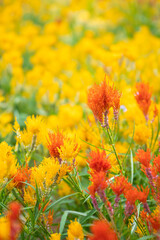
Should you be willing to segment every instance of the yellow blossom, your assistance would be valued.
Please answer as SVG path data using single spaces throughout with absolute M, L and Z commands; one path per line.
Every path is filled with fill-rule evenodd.
M 84 238 L 83 230 L 81 224 L 75 219 L 74 223 L 72 220 L 68 228 L 67 234 L 68 234 L 67 240 L 83 240 Z
M 5 240 L 9 240 L 10 238 L 10 224 L 9 219 L 8 219 L 5 217 L 1 217 L 0 220 L 0 239 Z
M 71 189 L 65 181 L 61 181 L 61 182 L 58 186 L 58 192 L 59 196 L 62 196 L 60 197 L 71 194 L 72 190 Z
M 31 183 L 34 187 L 37 184 L 38 187 L 43 191 L 48 189 L 52 184 L 56 183 L 58 177 L 58 173 L 60 169 L 60 165 L 58 161 L 57 161 L 53 158 L 44 158 L 44 159 L 40 164 L 38 167 L 34 167 L 32 168 L 31 177 Z
M 151 131 L 148 126 L 145 125 L 147 124 L 139 124 L 135 126 L 134 140 L 137 144 L 144 145 L 142 144 L 147 144 L 148 141 L 151 135 Z
M 12 147 L 9 146 L 6 142 L 2 142 L 1 144 L 0 142 L 0 164 L 1 168 L 0 175 L 0 182 L 4 181 L 5 178 L 10 178 L 15 175 L 15 174 L 17 170 L 16 164 L 17 164 L 16 160 L 13 154 L 12 153 Z
M 51 234 L 50 240 L 60 240 L 61 234 L 57 233 L 53 233 L 55 234 Z
M 65 138 L 63 142 L 63 145 L 59 148 L 58 149 L 59 155 L 60 153 L 60 158 L 63 160 L 73 161 L 77 155 L 80 149 L 80 147 L 78 143 L 77 144 L 75 139 L 67 138 Z
M 44 143 L 44 145 L 46 141 L 47 129 L 42 117 L 43 116 L 28 116 L 25 122 L 27 128 L 20 132 L 20 134 L 21 142 L 26 146 L 33 143 L 32 142 L 35 135 L 35 145 L 37 145 L 41 143 Z

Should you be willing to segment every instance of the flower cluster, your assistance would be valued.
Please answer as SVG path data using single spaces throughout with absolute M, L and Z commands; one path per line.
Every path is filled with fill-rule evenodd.
M 104 80 L 100 85 L 94 84 L 88 91 L 88 105 L 89 107 L 92 111 L 96 119 L 98 119 L 103 127 L 109 127 L 108 116 L 110 108 L 113 108 L 114 112 L 114 116 L 117 121 L 118 117 L 118 114 L 120 106 L 120 99 L 121 95 L 117 89 L 112 86 L 111 86 Z

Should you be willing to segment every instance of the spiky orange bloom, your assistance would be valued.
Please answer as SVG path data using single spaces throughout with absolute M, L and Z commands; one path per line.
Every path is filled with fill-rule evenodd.
M 53 224 L 53 215 L 54 211 L 52 210 L 53 211 L 50 210 L 48 214 L 47 221 L 50 226 Z
M 152 227 L 154 231 L 155 232 L 159 232 L 160 230 L 160 208 L 158 205 L 157 207 L 151 214 L 147 214 L 145 211 L 141 211 L 140 215 L 143 221 L 144 220 L 146 223 L 147 221 L 147 225 L 149 226 L 150 229 Z
M 149 108 L 151 104 L 151 96 L 152 96 L 150 88 L 148 84 L 144 83 L 140 82 L 142 83 L 137 83 L 136 86 L 137 92 L 135 94 L 135 98 L 146 119 L 147 121 L 148 119 L 148 114 Z
M 155 172 L 156 176 L 158 174 L 160 174 L 160 155 L 158 155 L 158 156 L 154 158 L 153 163 L 153 168 Z
M 154 119 L 157 115 L 158 117 L 158 109 L 156 105 L 155 103 L 154 109 L 153 113 L 154 111 Z
M 90 194 L 94 199 L 95 196 L 96 191 L 104 201 L 105 200 L 104 191 L 106 189 L 107 185 L 106 178 L 106 174 L 102 171 L 100 172 L 99 172 L 92 174 L 92 176 L 90 180 L 92 183 L 92 185 L 88 187 Z
M 147 168 L 149 168 L 150 162 L 152 157 L 151 156 L 151 150 L 149 149 L 147 149 L 146 153 L 145 151 L 141 149 L 140 148 L 136 154 L 136 160 L 137 160 L 143 165 Z
M 142 188 L 142 192 L 139 187 L 138 185 L 137 187 L 139 191 L 138 196 L 138 200 L 143 203 L 146 203 L 149 193 L 149 187 L 148 186 L 144 189 L 145 188 L 141 187 Z
M 26 163 L 26 166 L 22 168 L 22 167 L 18 169 L 18 170 L 16 174 L 13 178 L 13 182 L 15 185 L 15 187 L 20 188 L 22 188 L 25 184 L 26 180 L 28 183 L 30 180 L 31 170 Z
M 112 229 L 110 225 L 107 221 L 103 220 L 97 220 L 99 221 L 95 221 L 91 227 L 91 232 L 93 235 L 94 236 L 89 236 L 89 240 L 118 240 L 117 236 L 113 229 Z
M 58 150 L 63 144 L 64 138 L 64 136 L 59 130 L 55 133 L 49 133 L 49 137 L 47 146 L 49 150 L 49 152 L 51 156 L 52 157 L 59 158 L 60 154 Z
M 17 202 L 12 202 L 11 204 L 10 202 L 9 209 L 7 216 L 8 220 L 9 218 L 10 226 L 10 239 L 12 240 L 16 240 L 18 236 L 19 232 L 20 233 L 22 226 L 20 222 L 19 217 L 21 210 L 21 205 Z
M 110 168 L 111 170 L 111 164 L 109 162 L 109 157 L 107 156 L 105 151 L 100 151 L 98 148 L 97 151 L 91 151 L 89 155 L 88 164 L 89 162 L 89 167 L 95 172 L 101 172 L 99 171 L 107 172 Z
M 102 125 L 107 124 L 107 116 L 111 107 L 116 111 L 118 112 L 120 105 L 120 97 L 121 95 L 114 87 L 107 84 L 105 80 L 99 85 L 95 84 L 88 90 L 88 105 L 89 107 L 92 111 L 96 119 L 98 119 L 101 123 Z
M 156 210 L 150 215 L 149 216 L 148 218 L 151 224 L 153 229 L 156 231 L 160 231 L 160 207 L 158 206 Z
M 126 199 L 129 203 L 134 205 L 136 200 L 140 199 L 139 198 L 139 194 L 138 190 L 134 187 L 132 188 L 130 188 L 127 192 L 126 190 L 125 197 Z
M 118 176 L 117 178 L 116 176 L 114 183 L 112 183 L 110 184 L 111 188 L 116 195 L 119 196 L 124 193 L 132 187 L 131 183 L 128 182 L 128 178 L 127 180 L 124 176 Z
M 137 189 L 133 187 L 134 188 L 129 189 L 125 194 L 124 193 L 126 200 L 125 215 L 128 216 L 132 214 L 134 212 L 135 208 L 135 203 L 137 199 L 138 201 L 138 193 L 139 193 Z

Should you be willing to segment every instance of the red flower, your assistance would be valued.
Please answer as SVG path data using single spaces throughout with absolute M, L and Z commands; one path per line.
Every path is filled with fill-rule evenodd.
M 108 124 L 107 120 L 107 116 L 111 107 L 116 111 L 118 112 L 120 105 L 120 98 L 121 94 L 118 91 L 108 84 L 107 84 L 105 80 L 99 85 L 95 84 L 88 90 L 88 105 L 90 109 L 91 109 L 96 119 L 98 119 L 103 125 Z
M 149 108 L 151 104 L 151 93 L 150 88 L 148 84 L 144 83 L 140 82 L 142 83 L 137 83 L 136 86 L 137 91 L 135 95 L 135 98 L 146 119 L 147 121 L 148 119 L 148 114 Z
M 95 196 L 96 191 L 104 201 L 105 196 L 104 198 L 104 190 L 106 189 L 107 185 L 106 179 L 106 175 L 105 173 L 101 171 L 102 172 L 99 172 L 92 174 L 92 176 L 90 180 L 92 183 L 92 185 L 88 187 L 90 194 L 94 199 Z
M 49 150 L 49 152 L 51 156 L 52 157 L 59 158 L 60 155 L 58 149 L 59 148 L 63 145 L 64 137 L 64 135 L 63 134 L 59 132 L 59 130 L 55 133 L 49 133 L 48 145 L 47 146 Z
M 143 203 L 146 203 L 148 197 L 149 191 L 148 185 L 145 189 L 142 187 L 142 192 L 138 186 L 138 190 L 139 190 L 138 196 L 138 200 Z
M 18 188 L 22 188 L 25 184 L 26 180 L 28 183 L 30 180 L 31 168 L 30 170 L 27 163 L 26 166 L 22 168 L 22 167 L 18 169 L 18 170 L 16 174 L 13 178 L 13 182 L 14 182 L 16 187 Z
M 110 184 L 111 188 L 116 195 L 119 196 L 124 193 L 132 187 L 131 183 L 129 183 L 127 179 L 126 180 L 124 176 L 119 176 L 115 178 L 115 182 Z
M 19 219 L 19 217 L 21 210 L 21 205 L 17 202 L 13 202 L 11 203 L 10 203 L 9 207 L 9 211 L 7 215 L 8 218 L 10 223 L 10 240 L 15 240 L 17 239 L 22 227 L 21 223 Z
M 131 215 L 134 211 L 135 209 L 135 203 L 137 199 L 138 201 L 138 190 L 136 188 L 132 188 L 128 190 L 125 194 L 126 201 L 125 214 L 127 216 Z
M 94 236 L 89 236 L 89 240 L 118 240 L 117 236 L 113 229 L 112 229 L 110 225 L 107 221 L 103 220 L 98 220 L 96 221 L 95 221 L 91 227 L 91 231 L 93 235 Z
M 152 156 L 151 158 L 151 153 L 150 149 L 147 149 L 146 153 L 145 151 L 141 149 L 140 148 L 136 154 L 136 160 L 137 160 L 143 165 L 147 168 L 149 168 L 149 166 Z
M 156 157 L 155 156 L 153 163 L 153 168 L 156 174 L 158 174 L 159 173 L 160 175 L 160 155 Z
M 138 190 L 134 187 L 130 189 L 125 193 L 125 197 L 128 202 L 133 205 L 135 204 L 135 201 L 139 199 L 139 194 Z
M 106 154 L 105 150 L 100 152 L 97 148 L 97 151 L 91 151 L 89 157 L 88 161 L 89 165 L 89 166 L 93 171 L 98 172 L 102 171 L 107 172 L 111 167 L 111 165 L 108 160 L 109 158 Z

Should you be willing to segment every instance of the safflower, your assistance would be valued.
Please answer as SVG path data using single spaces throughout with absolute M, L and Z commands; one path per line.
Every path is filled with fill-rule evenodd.
M 95 196 L 96 192 L 98 192 L 96 193 L 98 194 L 104 203 L 106 200 L 105 190 L 107 187 L 108 186 L 106 180 L 107 180 L 106 177 L 106 173 L 102 171 L 101 172 L 97 172 L 92 174 L 90 181 L 91 181 L 91 185 L 88 188 L 90 194 L 92 199 L 93 204 L 95 208 L 98 208 L 97 203 Z
M 142 165 L 142 169 L 145 173 L 149 180 L 150 184 L 154 187 L 155 187 L 154 185 L 153 178 L 153 174 L 150 164 L 150 162 L 152 158 L 151 154 L 151 150 L 149 149 L 147 149 L 147 151 L 142 150 L 144 149 L 139 149 L 137 153 L 136 154 L 136 160 L 138 160 Z
M 133 187 L 134 188 L 130 188 L 125 194 L 126 201 L 125 214 L 127 216 L 131 215 L 134 211 L 135 209 L 135 205 L 136 199 L 137 201 L 139 197 L 139 193 L 137 189 Z
M 113 108 L 114 110 L 115 115 L 115 119 L 117 119 L 117 117 L 120 105 L 120 97 L 121 95 L 114 87 L 107 84 L 105 80 L 99 85 L 95 84 L 88 90 L 88 105 L 90 109 L 91 109 L 96 119 L 98 119 L 103 127 L 109 126 L 108 120 L 108 116 L 110 108 Z
M 150 88 L 148 84 L 141 82 L 139 83 L 137 83 L 136 86 L 137 92 L 135 94 L 135 98 L 137 102 L 145 117 L 146 121 L 148 121 L 148 114 L 149 108 L 151 104 L 151 96 L 152 96 Z
M 20 189 L 25 185 L 25 182 L 28 182 L 29 184 L 30 178 L 31 170 L 28 166 L 27 163 L 25 167 L 19 167 L 21 168 L 17 169 L 17 173 L 13 176 L 13 180 L 14 186 Z
M 59 130 L 55 133 L 50 133 L 48 134 L 49 138 L 47 142 L 48 142 L 47 146 L 49 150 L 49 152 L 51 156 L 52 157 L 59 158 L 60 156 L 60 154 L 58 150 L 63 144 L 64 138 L 64 136 Z
M 21 211 L 21 205 L 17 202 L 11 202 L 9 206 L 9 210 L 7 214 L 7 218 L 9 219 L 10 225 L 10 239 L 15 240 L 16 240 L 21 230 L 22 226 L 19 218 Z
M 147 149 L 147 151 L 142 150 L 144 149 L 139 149 L 137 153 L 136 154 L 136 160 L 138 160 L 144 167 L 149 168 L 151 159 L 152 159 L 151 154 L 151 150 L 149 149 Z
M 118 207 L 118 203 L 120 199 L 120 195 L 124 194 L 124 193 L 132 187 L 131 183 L 128 182 L 128 178 L 127 180 L 124 176 L 118 176 L 117 178 L 116 176 L 114 183 L 110 183 L 110 186 L 112 190 L 116 195 L 115 202 L 114 206 L 117 207 Z
M 91 231 L 92 235 L 89 236 L 89 240 L 118 240 L 118 238 L 116 234 L 107 221 L 103 220 L 99 220 L 95 221 L 91 227 Z
M 105 151 L 100 151 L 98 148 L 97 151 L 92 151 L 89 153 L 89 157 L 88 160 L 89 166 L 94 172 L 98 172 L 102 171 L 107 173 L 108 170 L 111 169 L 111 165 L 109 161 L 109 156 L 107 156 Z
M 76 142 L 76 138 L 72 138 L 66 135 L 65 135 L 58 130 L 56 133 L 49 133 L 48 146 L 49 151 L 51 156 L 55 158 L 57 158 L 60 163 L 69 162 L 73 161 L 71 162 L 74 164 L 76 156 L 78 155 L 80 149 L 80 145 Z

